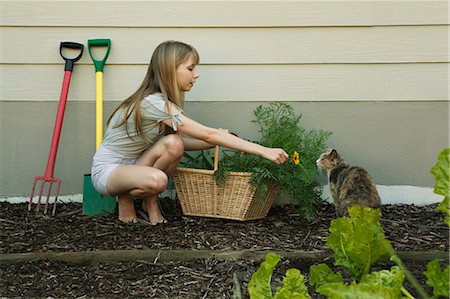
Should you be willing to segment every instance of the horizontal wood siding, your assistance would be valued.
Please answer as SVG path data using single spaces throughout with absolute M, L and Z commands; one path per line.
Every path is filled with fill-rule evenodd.
M 425 26 L 363 27 L 343 27 L 252 28 L 102 28 L 24 27 L 6 27 L 2 29 L 2 44 L 6 45 L 0 54 L 0 64 L 60 64 L 62 60 L 59 54 L 59 43 L 68 39 L 82 43 L 86 43 L 88 39 L 106 37 L 112 40 L 112 50 L 107 62 L 112 65 L 121 64 L 148 64 L 153 49 L 162 41 L 170 39 L 184 41 L 193 45 L 199 50 L 202 64 L 272 64 L 389 63 L 438 62 L 447 61 L 447 41 L 448 27 L 441 25 Z M 84 64 L 93 64 L 87 52 L 79 63 Z
M 413 0 L 381 1 L 368 1 L 364 0 L 346 1 L 224 1 L 26 1 L 15 0 L 1 2 L 4 8 L 0 14 L 2 24 L 8 26 L 32 26 L 117 27 L 265 27 L 320 26 L 367 26 L 448 24 L 448 7 L 447 1 L 417 1 Z
M 193 89 L 185 97 L 190 101 L 273 101 L 278 100 L 297 101 L 443 101 L 447 99 L 447 76 L 448 66 L 444 63 L 416 63 L 414 64 L 334 64 L 312 65 L 203 65 L 199 67 L 200 77 Z M 1 78 L 0 85 L 3 99 L 15 101 L 58 101 L 64 70 L 63 65 L 2 65 L 0 69 Z M 121 101 L 138 87 L 146 72 L 146 67 L 138 65 L 105 66 L 103 79 L 104 101 Z M 72 76 L 69 94 L 69 101 L 95 101 L 95 68 L 91 65 L 75 65 Z
M 187 97 L 188 101 L 259 101 L 278 100 L 301 101 L 406 101 L 411 100 L 438 101 L 447 100 L 448 36 L 447 1 L 2 1 L 0 13 L 2 48 L 0 52 L 1 101 L 57 101 L 64 63 L 59 54 L 59 42 L 73 41 L 86 44 L 88 39 L 111 38 L 112 45 L 104 75 L 104 101 L 120 101 L 134 90 L 142 79 L 154 48 L 161 42 L 168 39 L 181 40 L 194 45 L 201 54 L 200 76 L 197 85 Z M 76 64 L 70 90 L 70 101 L 95 101 L 95 77 L 91 59 L 86 48 L 82 59 Z

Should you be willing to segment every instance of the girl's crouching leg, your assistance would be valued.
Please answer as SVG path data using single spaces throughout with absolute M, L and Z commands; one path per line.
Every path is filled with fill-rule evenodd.
M 143 209 L 148 215 L 149 220 L 152 225 L 156 225 L 162 223 L 167 223 L 167 221 L 163 216 L 159 207 L 158 203 L 157 196 L 152 196 L 143 200 L 142 207 Z
M 137 221 L 136 213 L 134 205 L 134 198 L 128 194 L 123 194 L 118 196 L 118 220 L 127 223 L 136 223 Z
M 179 163 L 183 155 L 184 151 L 184 142 L 181 136 L 175 134 L 171 134 L 166 136 L 164 142 L 164 146 L 163 153 L 157 161 L 155 161 L 154 167 L 158 168 L 164 171 L 167 175 L 171 176 L 175 170 Z

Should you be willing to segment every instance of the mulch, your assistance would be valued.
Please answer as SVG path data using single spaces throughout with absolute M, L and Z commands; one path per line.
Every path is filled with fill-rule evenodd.
M 264 219 L 244 222 L 220 219 L 182 216 L 178 206 L 170 199 L 161 202 L 168 224 L 154 226 L 142 224 L 125 225 L 117 221 L 115 215 L 92 217 L 82 216 L 80 203 L 59 204 L 55 217 L 27 211 L 26 204 L 0 203 L 0 254 L 47 252 L 53 253 L 111 250 L 173 250 L 177 249 L 198 250 L 292 251 L 317 252 L 327 250 L 326 239 L 330 222 L 335 216 L 334 206 L 327 204 L 319 206 L 315 220 L 307 221 L 294 206 L 274 206 Z M 232 298 L 239 286 L 243 298 L 248 298 L 247 287 L 252 275 L 261 263 L 261 258 L 250 258 L 234 260 L 222 260 L 211 258 L 201 258 L 190 261 L 173 261 L 161 262 L 157 260 L 113 261 L 84 264 L 76 264 L 52 260 L 25 261 L 7 265 L 0 264 L 0 296 L 10 298 L 19 297 L 94 298 Z M 444 215 L 436 210 L 437 205 L 418 206 L 412 205 L 383 205 L 381 222 L 386 236 L 397 251 L 416 252 L 429 251 L 449 252 L 449 228 L 444 222 Z M 281 284 L 282 278 L 288 268 L 298 268 L 306 277 L 309 272 L 309 266 L 322 261 L 334 268 L 332 257 L 318 260 L 303 258 L 282 258 L 272 278 L 273 290 Z M 405 260 L 405 264 L 427 290 L 423 273 L 428 260 Z M 374 269 L 389 269 L 393 264 L 389 261 L 376 264 Z M 311 288 L 312 298 L 320 298 Z M 447 259 L 441 262 L 442 267 L 449 264 Z

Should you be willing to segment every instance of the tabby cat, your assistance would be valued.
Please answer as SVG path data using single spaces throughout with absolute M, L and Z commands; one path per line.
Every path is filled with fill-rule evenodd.
M 332 197 L 335 204 L 337 216 L 340 217 L 348 215 L 348 208 L 357 204 L 363 207 L 381 208 L 381 200 L 377 191 L 375 184 L 367 172 L 367 171 L 360 167 L 352 166 L 346 163 L 344 159 L 339 155 L 335 149 L 328 149 L 323 153 L 322 153 L 316 163 L 320 168 L 327 170 L 329 185 Z

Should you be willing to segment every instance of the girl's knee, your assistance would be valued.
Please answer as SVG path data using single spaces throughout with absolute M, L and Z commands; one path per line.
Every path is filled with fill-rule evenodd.
M 145 184 L 145 188 L 143 188 L 146 192 L 154 194 L 158 194 L 164 191 L 167 186 L 168 182 L 168 177 L 165 172 L 154 168 L 146 174 L 144 180 Z
M 181 136 L 177 134 L 171 134 L 167 136 L 166 137 L 165 144 L 167 152 L 174 156 L 175 157 L 180 157 L 183 155 L 184 149 L 184 142 Z

